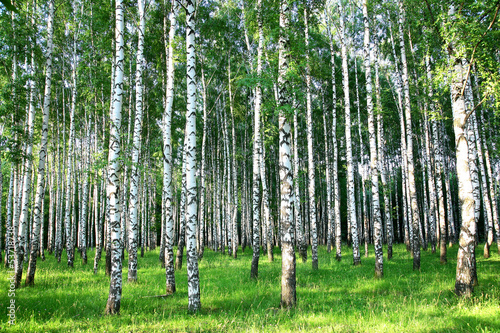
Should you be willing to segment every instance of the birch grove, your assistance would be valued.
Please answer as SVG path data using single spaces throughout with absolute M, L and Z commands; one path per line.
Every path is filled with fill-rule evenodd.
M 251 273 L 243 279 L 259 285 L 271 267 L 281 266 L 281 308 L 300 306 L 303 270 L 320 274 L 318 257 L 332 258 L 325 265 L 337 265 L 352 247 L 352 266 L 361 265 L 360 242 L 364 245 L 366 260 L 375 264 L 375 278 L 390 276 L 393 265 L 407 265 L 418 271 L 435 262 L 449 266 L 458 252 L 454 291 L 460 296 L 471 296 L 482 275 L 475 259 L 493 262 L 500 253 L 499 199 L 499 54 L 497 42 L 500 4 L 465 2 L 462 8 L 404 1 L 342 0 L 289 2 L 195 0 L 125 3 L 120 0 L 98 4 L 83 0 L 15 3 L 17 11 L 1 10 L 0 55 L 3 70 L 0 74 L 0 252 L 5 267 L 15 271 L 15 286 L 19 289 L 26 268 L 26 286 L 37 288 L 40 259 L 66 268 L 72 279 L 76 270 L 90 270 L 95 276 L 108 275 L 110 285 L 105 314 L 119 314 L 123 291 L 135 282 L 144 283 L 153 269 L 165 269 L 165 295 L 186 296 L 188 312 L 203 313 L 202 302 L 210 277 L 207 253 L 230 254 L 232 264 L 244 263 Z M 143 266 L 148 257 L 155 255 L 158 267 Z M 420 12 L 427 13 L 420 21 L 413 18 Z M 399 244 L 408 251 L 402 259 Z M 101 264 L 101 252 L 105 251 L 106 262 Z

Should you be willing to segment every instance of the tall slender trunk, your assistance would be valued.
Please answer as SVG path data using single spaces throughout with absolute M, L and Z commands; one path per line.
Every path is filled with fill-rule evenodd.
M 51 90 L 52 68 L 53 32 L 54 0 L 49 0 L 49 10 L 47 22 L 47 30 L 48 34 L 47 41 L 46 68 L 42 123 L 42 130 L 41 145 L 39 155 L 38 176 L 34 212 L 34 227 L 27 275 L 26 280 L 26 285 L 33 285 L 36 269 L 37 253 L 39 246 L 44 244 L 39 244 L 40 232 L 41 225 L 43 224 L 42 207 L 42 203 L 44 199 L 45 191 L 45 166 L 47 151 L 48 123 L 49 119 Z
M 382 225 L 379 198 L 378 171 L 377 149 L 373 107 L 372 94 L 371 64 L 370 57 L 370 44 L 369 25 L 367 4 L 367 0 L 363 0 L 363 7 L 364 31 L 364 61 L 367 98 L 368 126 L 369 135 L 370 155 L 371 182 L 374 229 L 375 265 L 375 276 L 379 278 L 383 276 L 383 263 L 382 240 Z
M 172 1 L 170 16 L 170 25 L 168 43 L 167 72 L 167 80 L 165 104 L 162 120 L 163 146 L 163 181 L 164 219 L 163 223 L 165 226 L 165 255 L 166 293 L 169 294 L 176 292 L 174 269 L 174 257 L 173 253 L 174 235 L 173 205 L 172 182 L 172 175 L 173 165 L 171 141 L 171 125 L 173 101 L 174 67 L 173 56 L 173 44 L 175 36 L 177 8 L 177 1 Z
M 351 128 L 350 100 L 349 91 L 348 61 L 345 31 L 345 21 L 344 12 L 340 1 L 338 4 L 338 10 L 340 14 L 340 32 L 342 65 L 343 77 L 345 120 L 346 146 L 347 178 L 347 185 L 348 217 L 350 222 L 351 228 L 353 252 L 353 264 L 358 266 L 361 262 L 360 257 L 358 232 L 355 200 L 354 181 L 354 173 L 352 151 Z
M 332 197 L 332 193 L 331 184 L 332 186 L 331 177 L 331 165 L 329 157 L 330 153 L 328 142 L 327 126 L 326 119 L 326 115 L 327 111 L 323 96 L 323 120 L 325 151 L 325 165 L 326 197 L 326 213 L 327 223 L 326 238 L 327 250 L 329 254 L 332 248 L 333 228 L 333 216 Z
M 29 215 L 29 198 L 31 189 L 33 144 L 35 109 L 35 82 L 32 77 L 29 81 L 29 101 L 27 113 L 27 120 L 24 167 L 22 181 L 22 187 L 18 212 L 20 212 L 19 221 L 14 217 L 14 223 L 18 223 L 18 229 L 16 235 L 17 239 L 17 243 L 15 247 L 15 288 L 20 287 L 22 277 L 23 263 L 26 254 L 25 247 L 29 240 L 27 238 Z M 35 69 L 34 49 L 35 45 L 34 40 L 32 40 L 31 53 L 31 64 L 29 67 L 30 74 L 34 75 Z M 35 4 L 33 1 L 33 11 L 31 23 L 34 27 L 34 20 Z
M 144 47 L 145 19 L 144 0 L 138 0 L 139 25 L 138 32 L 138 41 L 136 67 L 136 97 L 134 129 L 132 152 L 132 159 L 130 185 L 129 217 L 128 226 L 129 257 L 128 264 L 128 281 L 137 282 L 137 244 L 138 232 L 137 228 L 138 202 L 138 196 L 139 174 L 138 169 L 139 157 L 141 149 L 142 120 L 143 116 L 143 92 L 142 75 L 144 63 L 143 51 Z
M 296 303 L 296 263 L 294 250 L 292 240 L 293 229 L 292 210 L 293 205 L 291 198 L 293 188 L 292 181 L 292 175 L 290 142 L 291 130 L 290 124 L 282 109 L 290 105 L 289 81 L 287 75 L 290 57 L 288 33 L 289 25 L 289 12 L 290 10 L 288 0 L 281 0 L 280 5 L 280 11 L 279 62 L 278 76 L 279 102 L 280 109 L 279 114 L 279 166 L 280 186 L 280 219 L 281 225 L 282 263 L 281 294 L 281 306 L 285 308 L 295 307 Z
M 451 74 L 451 98 L 453 114 L 453 119 L 456 147 L 456 168 L 459 187 L 459 198 L 461 207 L 462 221 L 457 259 L 455 291 L 459 296 L 468 296 L 472 294 L 475 280 L 475 258 L 474 254 L 475 250 L 476 223 L 474 213 L 474 200 L 472 182 L 469 167 L 468 142 L 466 132 L 466 111 L 465 99 L 461 91 L 466 79 L 464 64 L 462 60 L 458 55 L 452 40 L 448 47 L 452 67 Z M 452 4 L 450 5 L 449 12 L 450 19 L 454 20 L 455 10 Z
M 207 135 L 208 126 L 207 125 L 207 98 L 206 93 L 207 89 L 206 84 L 203 67 L 202 65 L 201 70 L 202 92 L 203 114 L 203 131 L 201 153 L 200 183 L 200 202 L 199 223 L 200 227 L 199 232 L 200 237 L 199 238 L 198 256 L 200 260 L 203 258 L 205 242 L 205 236 L 204 238 L 205 228 L 205 212 L 206 182 L 206 157 Z
M 195 6 L 193 0 L 186 0 L 186 39 L 187 61 L 187 100 L 186 123 L 185 161 L 186 167 L 186 197 L 187 201 L 186 210 L 186 244 L 187 264 L 188 286 L 188 297 L 189 301 L 188 308 L 190 312 L 197 312 L 201 310 L 200 293 L 200 285 L 198 267 L 198 260 L 196 252 L 196 238 L 197 202 L 196 198 L 197 194 L 197 188 L 195 175 L 196 171 L 196 84 L 195 61 Z
M 305 239 L 303 222 L 301 210 L 301 196 L 299 182 L 300 182 L 299 171 L 298 140 L 298 126 L 299 128 L 298 119 L 298 108 L 295 102 L 295 97 L 294 99 L 294 117 L 293 115 L 294 129 L 293 138 L 294 142 L 293 146 L 293 150 L 294 186 L 294 212 L 296 235 L 297 245 L 299 252 L 300 257 L 304 263 L 307 261 L 307 248 L 306 239 Z
M 439 206 L 439 202 L 438 198 L 439 192 L 435 179 L 440 181 L 441 177 L 437 175 L 437 169 L 433 167 L 437 158 L 435 151 L 436 147 L 435 146 L 434 137 L 438 133 L 430 133 L 430 124 L 426 110 L 424 114 L 424 120 L 426 145 L 426 149 L 428 157 L 427 164 L 427 168 L 429 173 L 428 178 L 428 182 L 430 198 L 430 237 L 431 247 L 433 254 L 436 250 L 436 233 L 440 219 Z M 428 86 L 427 89 L 429 111 L 433 113 L 435 112 L 435 105 L 433 98 L 432 78 L 429 55 L 427 54 L 425 58 L 427 81 Z M 434 146 L 434 159 L 431 151 L 431 145 Z M 440 188 L 442 193 L 442 184 Z
M 89 179 L 89 170 L 88 168 L 90 155 L 89 151 L 90 141 L 90 120 L 86 116 L 87 122 L 85 127 L 87 127 L 86 134 L 86 138 L 82 139 L 81 142 L 82 143 L 81 150 L 82 157 L 81 168 L 82 169 L 81 176 L 83 178 L 83 182 L 81 190 L 78 194 L 81 194 L 81 201 L 79 198 L 79 232 L 78 230 L 80 242 L 78 248 L 82 257 L 82 264 L 86 265 L 87 263 L 87 220 L 89 204 L 88 198 L 89 186 L 88 177 Z
M 341 259 L 341 227 L 340 204 L 340 193 L 338 175 L 338 149 L 336 127 L 337 129 L 337 95 L 335 77 L 335 56 L 333 44 L 333 40 L 330 28 L 330 25 L 327 21 L 327 31 L 329 39 L 330 51 L 330 65 L 332 70 L 331 74 L 332 80 L 332 129 L 333 165 L 332 173 L 333 175 L 333 198 L 334 202 L 335 236 L 336 258 L 339 262 Z M 327 19 L 328 15 L 326 15 Z
M 404 104 L 406 123 L 406 131 L 407 157 L 408 163 L 407 167 L 410 203 L 411 207 L 413 236 L 412 242 L 413 256 L 413 270 L 420 270 L 420 241 L 419 237 L 420 219 L 417 198 L 414 170 L 413 145 L 412 123 L 411 116 L 410 93 L 409 88 L 408 75 L 403 28 L 404 22 L 404 17 L 405 13 L 402 0 L 398 0 L 399 10 L 399 35 L 403 73 L 402 73 L 404 92 Z
M 386 230 L 387 250 L 387 258 L 389 261 L 392 257 L 394 235 L 393 230 L 393 223 L 390 204 L 391 194 L 388 184 L 385 156 L 385 147 L 384 130 L 383 113 L 381 95 L 379 77 L 378 44 L 374 47 L 376 52 L 375 59 L 375 83 L 377 124 L 378 164 L 380 171 L 382 186 L 384 205 L 384 214 Z
M 273 253 L 272 220 L 271 222 L 269 203 L 269 192 L 266 175 L 266 167 L 265 162 L 266 156 L 264 140 L 263 141 L 261 137 L 260 144 L 261 144 L 260 151 L 259 165 L 260 167 L 260 175 L 262 187 L 262 194 L 263 216 L 263 228 L 265 231 L 264 236 L 265 246 L 267 250 L 268 257 L 268 261 L 271 262 L 274 260 Z
M 309 43 L 308 14 L 307 4 L 304 9 L 305 38 L 306 66 L 306 106 L 307 112 L 306 125 L 307 129 L 308 165 L 308 197 L 310 209 L 309 214 L 312 241 L 311 245 L 312 255 L 312 269 L 314 270 L 318 269 L 318 237 L 316 215 L 315 184 L 315 168 L 313 146 L 313 132 L 311 90 L 311 80 L 309 60 L 309 51 L 308 53 Z
M 10 267 L 10 263 L 11 253 L 15 250 L 14 246 L 15 242 L 15 237 L 13 221 L 13 210 L 15 191 L 14 193 L 15 179 L 15 172 L 14 163 L 11 163 L 10 177 L 9 182 L 9 187 L 7 199 L 6 210 L 6 220 L 5 224 L 6 228 L 5 239 L 5 247 L 4 268 L 12 268 L 14 267 Z
M 465 128 L 467 137 L 469 154 L 469 169 L 472 183 L 474 202 L 474 211 L 476 227 L 479 222 L 481 208 L 480 187 L 480 182 L 478 173 L 477 158 L 476 141 L 477 139 L 475 134 L 473 120 L 469 118 L 466 122 L 466 128 Z M 465 87 L 464 92 L 465 110 L 466 114 L 472 112 L 474 105 L 470 76 L 464 81 Z M 462 65 L 465 69 L 468 65 L 466 60 L 462 59 Z
M 121 118 L 123 91 L 124 39 L 124 6 L 121 0 L 116 0 L 115 5 L 115 45 L 116 49 L 115 66 L 115 75 L 113 91 L 113 105 L 110 115 L 110 136 L 108 160 L 108 166 L 107 197 L 109 201 L 109 221 L 111 248 L 111 274 L 109 294 L 105 312 L 107 314 L 119 314 L 122 290 L 122 252 L 121 235 L 120 196 L 120 174 L 121 168 L 120 161 L 121 153 L 120 140 Z
M 259 159 L 259 150 L 261 146 L 260 121 L 260 112 L 262 96 L 262 90 L 260 81 L 258 81 L 255 90 L 254 115 L 254 129 L 253 152 L 253 177 L 252 200 L 253 223 L 252 244 L 253 254 L 251 268 L 251 278 L 256 279 L 258 278 L 258 265 L 260 254 L 260 209 L 259 205 L 260 201 L 260 195 L 259 182 L 260 178 Z M 262 6 L 262 0 L 257 0 L 257 18 L 259 39 L 257 53 L 257 75 L 259 79 L 262 74 L 262 61 L 264 37 L 263 35 Z
M 354 57 L 355 85 L 356 98 L 355 103 L 357 111 L 357 122 L 359 145 L 359 160 L 357 164 L 358 168 L 356 174 L 360 175 L 360 190 L 357 192 L 359 200 L 357 202 L 357 206 L 358 216 L 362 217 L 358 225 L 359 233 L 363 235 L 362 237 L 364 242 L 365 253 L 365 257 L 368 257 L 369 228 L 368 209 L 366 208 L 368 204 L 367 195 L 367 176 L 368 171 L 365 162 L 365 156 L 362 129 L 359 90 L 357 65 L 357 56 Z

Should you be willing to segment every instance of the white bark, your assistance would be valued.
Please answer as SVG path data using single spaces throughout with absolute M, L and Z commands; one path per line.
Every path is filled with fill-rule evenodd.
M 42 212 L 42 202 L 44 198 L 45 191 L 45 166 L 47 151 L 48 124 L 50 107 L 52 68 L 53 32 L 54 0 L 49 0 L 49 10 L 47 22 L 47 43 L 46 66 L 45 83 L 43 109 L 42 124 L 42 133 L 39 157 L 38 173 L 34 211 L 34 227 L 30 255 L 30 261 L 27 275 L 26 284 L 30 285 L 34 284 L 34 279 L 36 267 L 37 253 L 39 245 L 40 231 L 41 224 L 43 223 Z
M 372 96 L 371 62 L 370 55 L 370 45 L 369 26 L 367 4 L 367 0 L 363 0 L 363 7 L 364 29 L 364 61 L 367 98 L 368 126 L 369 135 L 370 155 L 371 184 L 372 196 L 372 203 L 374 227 L 375 265 L 375 277 L 383 277 L 383 263 L 382 240 L 382 224 L 379 199 L 378 170 L 377 148 Z
M 200 285 L 198 267 L 198 260 L 196 252 L 196 238 L 197 202 L 196 198 L 197 194 L 197 188 L 195 175 L 196 173 L 196 84 L 195 61 L 195 8 L 196 2 L 192 0 L 186 0 L 186 39 L 187 61 L 187 101 L 186 124 L 186 133 L 187 139 L 185 143 L 186 165 L 186 194 L 187 199 L 186 214 L 186 243 L 188 286 L 188 295 L 189 303 L 188 308 L 190 312 L 197 312 L 201 310 L 200 293 Z
M 169 15 L 170 19 L 170 24 L 168 44 L 167 73 L 167 78 L 166 95 L 164 111 L 162 118 L 163 150 L 163 192 L 162 196 L 164 201 L 163 214 L 165 220 L 163 222 L 165 226 L 165 250 L 166 288 L 166 293 L 174 293 L 176 289 L 175 284 L 173 247 L 174 241 L 173 199 L 172 188 L 172 173 L 173 165 L 171 139 L 171 125 L 173 102 L 174 67 L 173 54 L 173 44 L 175 36 L 177 8 L 177 2 L 174 0 L 172 3 L 172 8 Z
M 254 130 L 253 153 L 253 176 L 252 199 L 253 225 L 252 242 L 253 254 L 251 268 L 251 278 L 257 279 L 258 275 L 258 265 L 260 254 L 260 209 L 259 205 L 260 199 L 260 193 L 259 186 L 260 174 L 259 163 L 260 157 L 259 150 L 261 146 L 260 121 L 260 112 L 262 97 L 262 90 L 260 81 L 258 81 L 255 90 L 254 115 Z M 262 74 L 262 60 L 264 41 L 262 17 L 262 0 L 257 0 L 257 18 L 259 39 L 257 53 L 257 75 L 259 79 Z
M 25 248 L 28 241 L 27 237 L 29 216 L 29 199 L 31 187 L 33 143 L 35 110 L 35 83 L 34 79 L 29 79 L 29 101 L 27 115 L 27 120 L 24 167 L 22 181 L 22 193 L 20 201 L 20 205 L 18 211 L 20 212 L 17 235 L 17 243 L 15 251 L 15 284 L 16 288 L 20 287 L 22 277 L 23 265 L 23 261 L 27 255 Z M 35 70 L 34 50 L 35 44 L 33 40 L 33 44 L 31 50 L 31 64 L 29 68 L 30 74 L 34 76 Z M 34 24 L 34 13 L 33 13 L 32 20 L 32 24 Z M 18 219 L 14 218 L 16 224 Z
M 128 233 L 129 251 L 128 274 L 128 281 L 137 282 L 137 256 L 138 220 L 137 216 L 138 212 L 138 196 L 139 174 L 138 169 L 139 157 L 141 150 L 142 120 L 143 116 L 143 92 L 142 75 L 144 64 L 144 58 L 143 53 L 144 45 L 145 23 L 145 15 L 144 0 L 138 0 L 138 12 L 139 16 L 138 39 L 136 69 L 136 96 L 134 130 L 132 152 L 132 163 L 131 168 L 129 210 Z
M 476 225 L 474 207 L 474 201 L 472 181 L 469 166 L 469 150 L 466 132 L 466 108 L 464 96 L 461 91 L 466 79 L 464 64 L 462 59 L 457 55 L 458 51 L 454 49 L 453 41 L 450 41 L 449 50 L 452 69 L 451 72 L 451 99 L 453 114 L 453 120 L 456 148 L 456 167 L 459 190 L 459 198 L 461 207 L 462 223 L 460 234 L 456 273 L 455 292 L 459 295 L 470 295 L 473 291 L 473 287 L 476 279 L 475 264 L 475 245 Z M 454 20 L 455 11 L 453 5 L 450 5 L 449 17 Z
M 408 162 L 407 166 L 408 182 L 412 219 L 413 237 L 412 241 L 413 259 L 413 270 L 420 270 L 420 242 L 419 235 L 420 217 L 418 208 L 414 169 L 413 146 L 413 141 L 409 85 L 408 78 L 408 70 L 406 58 L 405 46 L 403 29 L 404 23 L 404 17 L 405 13 L 402 0 L 398 0 L 399 10 L 399 36 L 403 73 L 402 73 L 404 92 L 404 104 L 406 123 L 406 139 L 407 149 L 406 153 Z
M 307 111 L 306 124 L 308 159 L 308 185 L 309 213 L 312 241 L 311 247 L 312 253 L 312 266 L 313 270 L 318 269 L 318 237 L 316 215 L 315 184 L 315 168 L 313 146 L 313 133 L 312 112 L 311 89 L 311 80 L 309 60 L 309 53 L 308 51 L 309 45 L 308 12 L 307 5 L 304 10 L 305 38 L 306 68 L 306 107 Z
M 338 10 L 340 14 L 340 31 L 342 66 L 343 77 L 345 120 L 346 146 L 347 178 L 347 185 L 348 215 L 351 227 L 353 254 L 353 261 L 354 265 L 358 265 L 361 263 L 359 250 L 359 242 L 356 211 L 354 184 L 354 175 L 352 151 L 351 130 L 350 98 L 349 93 L 348 59 L 347 54 L 347 49 L 345 31 L 345 21 L 344 12 L 340 1 L 338 5 Z
M 116 49 L 115 62 L 115 72 L 112 107 L 110 115 L 110 137 L 108 159 L 108 165 L 107 198 L 109 201 L 109 219 L 111 255 L 111 273 L 110 288 L 106 308 L 106 314 L 119 314 L 122 290 L 122 263 L 121 256 L 122 252 L 121 235 L 120 196 L 120 174 L 121 168 L 120 159 L 121 153 L 120 140 L 121 118 L 123 91 L 124 39 L 124 5 L 121 0 L 116 0 L 115 5 L 115 45 Z
M 291 199 L 293 189 L 292 182 L 291 152 L 290 145 L 291 128 L 288 120 L 283 111 L 284 107 L 290 106 L 289 82 L 287 77 L 287 73 L 290 59 L 289 50 L 288 28 L 289 24 L 289 14 L 290 8 L 287 0 L 281 0 L 280 5 L 280 26 L 279 49 L 279 67 L 278 71 L 279 103 L 280 108 L 279 115 L 279 166 L 280 188 L 280 211 L 282 254 L 281 302 L 281 306 L 285 308 L 295 307 L 296 303 L 296 274 L 295 269 L 296 263 L 292 240 L 293 228 L 292 210 L 293 206 Z

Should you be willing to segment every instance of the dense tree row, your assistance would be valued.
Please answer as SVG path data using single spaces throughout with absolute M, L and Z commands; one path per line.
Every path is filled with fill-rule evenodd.
M 420 250 L 439 251 L 442 264 L 447 262 L 447 244 L 459 243 L 455 291 L 460 295 L 470 295 L 476 282 L 475 246 L 484 241 L 486 258 L 495 240 L 500 253 L 499 199 L 500 166 L 499 143 L 500 67 L 498 2 L 380 1 L 265 1 L 116 1 L 108 3 L 51 0 L 45 3 L 14 3 L 16 10 L 0 9 L 1 98 L 0 103 L 0 250 L 6 266 L 16 271 L 16 287 L 22 286 L 23 262 L 28 262 L 26 285 L 35 285 L 36 258 L 45 259 L 45 250 L 60 261 L 65 250 L 68 267 L 74 265 L 75 248 L 86 265 L 88 248 L 95 248 L 93 271 L 97 274 L 103 250 L 110 287 L 106 313 L 119 313 L 122 284 L 122 261 L 128 253 L 128 282 L 140 281 L 140 256 L 159 245 L 161 266 L 166 270 L 166 294 L 176 292 L 175 269 L 181 269 L 185 247 L 187 259 L 189 310 L 195 312 L 201 308 L 198 264 L 206 248 L 236 257 L 239 251 L 253 251 L 249 277 L 257 279 L 261 249 L 272 262 L 278 246 L 282 256 L 282 307 L 295 307 L 295 250 L 304 263 L 310 246 L 312 269 L 319 269 L 318 246 L 325 244 L 340 262 L 342 241 L 353 247 L 353 265 L 362 264 L 361 249 L 368 256 L 370 243 L 374 245 L 376 278 L 383 278 L 383 243 L 391 260 L 393 242 L 404 242 L 413 257 L 413 269 L 420 270 Z

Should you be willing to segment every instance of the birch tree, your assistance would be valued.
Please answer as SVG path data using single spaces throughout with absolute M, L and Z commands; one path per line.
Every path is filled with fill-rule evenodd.
M 474 207 L 475 206 L 473 194 L 472 182 L 469 168 L 468 143 L 466 132 L 466 116 L 465 99 L 461 89 L 465 85 L 466 75 L 466 71 L 463 65 L 463 60 L 452 40 L 448 48 L 451 64 L 451 92 L 454 130 L 456 147 L 456 168 L 459 187 L 459 196 L 462 219 L 462 225 L 460 231 L 459 248 L 457 256 L 457 266 L 456 273 L 455 292 L 459 295 L 467 296 L 472 294 L 475 280 L 475 257 L 474 255 L 475 247 L 476 225 Z M 449 5 L 449 19 L 454 20 L 455 12 L 454 5 Z
M 109 294 L 106 306 L 105 313 L 109 315 L 119 314 L 120 308 L 122 289 L 122 261 L 121 257 L 122 246 L 121 242 L 120 189 L 120 173 L 121 169 L 120 160 L 121 153 L 120 142 L 121 118 L 123 92 L 124 40 L 124 5 L 121 0 L 116 0 L 115 5 L 115 33 L 114 35 L 116 51 L 114 60 L 115 66 L 112 107 L 110 115 L 110 135 L 108 159 L 108 168 L 106 193 L 109 201 L 109 219 L 111 255 L 111 274 Z
M 290 146 L 291 127 L 287 117 L 288 111 L 291 106 L 290 102 L 289 81 L 287 76 L 290 58 L 289 49 L 289 39 L 288 35 L 290 10 L 288 0 L 281 0 L 280 5 L 280 17 L 279 24 L 280 28 L 279 45 L 278 93 L 279 99 L 279 161 L 280 193 L 281 197 L 280 204 L 280 209 L 282 253 L 281 303 L 281 306 L 285 308 L 295 307 L 296 303 L 296 260 L 292 241 L 293 227 L 291 210 L 293 205 L 291 199 L 293 186 L 292 185 L 291 151 Z
M 260 112 L 262 97 L 262 90 L 260 81 L 258 81 L 255 90 L 254 113 L 254 129 L 253 152 L 253 167 L 252 208 L 253 216 L 252 247 L 253 253 L 251 267 L 251 278 L 256 279 L 258 278 L 258 266 L 260 254 L 260 209 L 259 205 L 260 199 L 260 191 L 259 187 L 260 173 L 259 165 L 260 161 L 260 157 L 259 150 L 261 146 L 260 121 Z M 264 37 L 263 34 L 262 11 L 262 0 L 257 0 L 257 15 L 258 33 L 257 64 L 257 75 L 259 79 L 262 74 L 262 61 Z
M 370 155 L 371 184 L 372 196 L 372 203 L 374 226 L 375 265 L 375 276 L 379 278 L 383 276 L 383 263 L 382 240 L 382 225 L 379 198 L 378 171 L 377 149 L 373 107 L 372 94 L 371 62 L 370 57 L 370 31 L 367 4 L 367 0 L 363 0 L 364 41 L 364 60 L 366 87 L 366 92 L 368 119 Z
M 196 2 L 192 0 L 186 0 L 186 39 L 187 61 L 187 102 L 186 125 L 186 134 L 185 151 L 186 157 L 185 161 L 186 165 L 186 195 L 187 199 L 186 212 L 186 243 L 188 286 L 188 297 L 189 301 L 188 308 L 190 312 L 197 312 L 201 310 L 200 293 L 200 285 L 198 267 L 198 259 L 196 251 L 196 240 L 197 202 L 196 198 L 197 194 L 197 188 L 195 175 L 196 171 L 196 84 L 195 61 L 195 8 Z
M 143 90 L 142 75 L 144 64 L 144 58 L 143 54 L 144 44 L 145 22 L 145 17 L 144 0 L 138 0 L 139 27 L 138 30 L 138 41 L 136 67 L 136 76 L 135 80 L 136 90 L 136 96 L 134 130 L 133 138 L 132 155 L 131 175 L 130 184 L 130 192 L 128 228 L 129 254 L 128 271 L 128 281 L 133 282 L 137 281 L 137 247 L 138 231 L 137 233 L 138 195 L 139 176 L 138 169 L 139 157 L 141 149 L 142 120 L 143 116 Z
M 402 0 L 398 0 L 399 37 L 401 54 L 402 68 L 402 75 L 404 91 L 404 106 L 406 122 L 407 167 L 408 185 L 412 218 L 413 237 L 412 241 L 413 259 L 413 270 L 420 270 L 420 241 L 419 237 L 420 219 L 417 198 L 414 167 L 413 148 L 413 137 L 411 111 L 410 96 L 408 76 L 408 71 L 405 48 L 404 35 L 404 18 L 405 12 Z
M 348 217 L 350 221 L 352 238 L 353 254 L 353 264 L 358 266 L 361 262 L 360 257 L 358 232 L 355 200 L 354 183 L 354 173 L 352 152 L 351 129 L 350 99 L 349 92 L 349 81 L 348 64 L 347 49 L 345 29 L 345 16 L 341 0 L 338 3 L 338 11 L 340 15 L 340 32 L 341 52 L 342 64 L 343 82 L 344 98 L 345 120 L 346 159 L 347 165 L 347 185 Z
M 54 0 L 49 0 L 49 9 L 47 21 L 47 43 L 46 66 L 44 97 L 43 108 L 41 145 L 39 155 L 38 173 L 34 211 L 33 237 L 31 247 L 30 256 L 26 281 L 26 285 L 33 285 L 36 268 L 37 254 L 39 247 L 44 245 L 40 243 L 40 229 L 43 222 L 42 216 L 42 203 L 44 199 L 45 189 L 45 165 L 47 153 L 47 149 L 48 125 L 50 108 L 51 90 L 52 70 L 53 32 Z
M 304 10 L 305 40 L 306 66 L 306 106 L 307 112 L 306 123 L 307 129 L 308 173 L 308 185 L 309 213 L 312 241 L 311 247 L 312 253 L 312 269 L 314 270 L 318 269 L 318 237 L 316 215 L 315 184 L 315 168 L 313 146 L 313 135 L 312 112 L 311 89 L 311 78 L 309 60 L 309 41 L 308 8 L 309 4 L 306 0 Z

